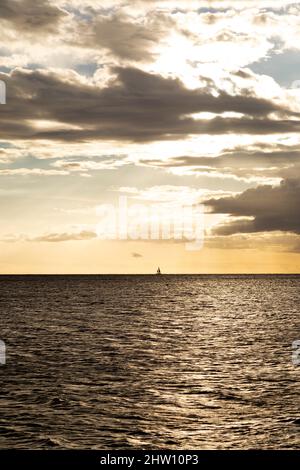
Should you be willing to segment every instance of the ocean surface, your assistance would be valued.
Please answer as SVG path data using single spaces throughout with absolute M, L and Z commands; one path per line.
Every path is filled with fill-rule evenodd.
M 292 342 L 300 338 L 300 276 L 198 276 L 182 275 L 138 276 L 0 276 L 0 339 L 6 343 L 7 350 L 6 365 L 0 365 L 0 448 L 42 449 L 300 449 L 300 367 L 292 364 Z

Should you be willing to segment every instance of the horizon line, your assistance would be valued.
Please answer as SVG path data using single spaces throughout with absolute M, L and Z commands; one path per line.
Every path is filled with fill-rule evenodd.
M 17 276 L 153 276 L 157 277 L 157 272 L 151 273 L 0 273 L 0 277 Z M 296 276 L 300 275 L 300 272 L 227 272 L 205 273 L 179 273 L 166 273 L 161 273 L 161 276 L 178 276 L 176 275 L 185 276 L 193 276 L 191 275 L 200 276 L 219 276 L 217 275 L 226 276 L 230 276 L 235 275 L 246 276 L 257 275 L 255 276 L 278 275 L 285 276 L 296 275 Z

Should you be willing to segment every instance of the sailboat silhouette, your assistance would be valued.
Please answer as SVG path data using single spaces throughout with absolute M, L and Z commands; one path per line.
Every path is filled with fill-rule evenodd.
M 161 274 L 161 271 L 159 267 L 158 266 L 156 274 L 159 275 Z

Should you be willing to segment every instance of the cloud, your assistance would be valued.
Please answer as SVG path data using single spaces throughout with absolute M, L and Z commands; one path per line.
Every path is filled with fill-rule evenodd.
M 240 9 L 246 7 L 261 6 L 261 0 L 203 0 L 201 3 L 205 9 L 205 7 L 218 8 L 235 8 Z M 142 3 L 170 5 L 174 6 L 175 5 L 179 6 L 180 5 L 182 6 L 186 4 L 186 0 L 137 0 Z M 294 0 L 264 0 L 264 6 L 281 8 L 285 5 L 294 4 Z M 190 4 L 193 8 L 200 5 L 198 0 L 191 0 Z
M 20 158 L 25 155 L 23 150 L 13 146 L 12 147 L 8 146 L 7 148 L 2 148 L 0 142 L 0 164 L 9 164 L 18 158 Z
M 251 168 L 255 167 L 266 168 L 270 166 L 274 166 L 291 164 L 296 162 L 300 162 L 300 155 L 299 151 L 273 152 L 253 152 L 245 150 L 238 152 L 223 152 L 219 157 L 193 156 L 186 156 L 170 158 L 166 161 L 156 160 L 150 160 L 145 162 L 156 164 L 163 167 L 173 167 L 190 166 L 202 168 L 220 169 Z
M 158 7 L 174 9 L 176 8 L 188 11 L 191 10 L 199 9 L 199 0 L 136 0 L 133 2 L 126 2 L 123 0 L 56 0 L 63 5 L 66 5 L 79 7 L 88 6 L 96 8 L 118 8 L 122 6 L 134 10 L 140 11 L 139 9 L 143 8 L 143 10 L 151 10 Z M 201 0 L 201 4 L 200 7 L 213 9 L 224 8 L 231 8 L 239 10 L 243 9 L 247 7 L 253 8 L 262 6 L 261 0 Z M 281 9 L 284 5 L 295 4 L 295 0 L 264 0 L 263 4 L 264 8 L 269 7 Z
M 45 139 L 71 142 L 76 141 L 83 142 L 96 139 L 139 141 L 144 142 L 155 140 L 181 138 L 191 134 L 223 134 L 230 133 L 263 134 L 300 132 L 300 121 L 294 118 L 299 115 L 291 111 L 283 104 L 245 93 L 232 95 L 217 88 L 213 90 L 208 86 L 193 90 L 186 88 L 180 80 L 173 78 L 167 78 L 130 67 L 114 67 L 115 78 L 105 87 L 87 84 L 74 72 L 69 72 L 64 75 L 45 71 L 16 69 L 10 75 L 0 74 L 0 79 L 6 81 L 8 91 L 7 104 L 0 109 L 0 121 L 1 125 L 0 138 L 9 139 Z M 212 119 L 196 119 L 192 115 L 202 112 L 208 112 L 218 115 Z M 222 113 L 228 112 L 240 113 L 241 117 L 222 117 Z
M 48 233 L 37 236 L 31 236 L 22 234 L 16 235 L 10 234 L 2 237 L 1 241 L 9 243 L 22 242 L 44 242 L 55 243 L 73 241 L 80 241 L 91 240 L 97 238 L 97 235 L 94 231 L 83 230 L 78 232 L 56 232 Z
M 34 34 L 34 33 L 42 35 L 49 33 L 55 32 L 56 27 L 61 19 L 66 15 L 66 12 L 46 0 L 24 0 L 20 1 L 16 0 L 1 0 L 0 11 L 0 21 L 5 22 L 20 32 Z
M 258 186 L 257 188 L 249 189 L 242 193 L 236 196 L 216 199 L 209 199 L 203 203 L 212 208 L 212 212 L 220 214 L 229 214 L 234 217 L 239 218 L 223 225 L 218 226 L 215 230 L 215 234 L 224 235 L 231 235 L 237 233 L 247 233 L 277 231 L 290 232 L 300 234 L 300 207 L 299 203 L 300 195 L 300 179 L 288 179 L 281 182 L 280 186 Z
M 300 239 L 299 235 L 291 233 L 273 232 L 262 232 L 264 233 L 242 234 L 235 234 L 224 236 L 220 235 L 216 236 L 205 236 L 205 247 L 214 249 L 247 250 L 260 250 L 274 252 L 300 252 Z
M 57 3 L 64 5 L 74 6 L 78 7 L 87 5 L 91 7 L 107 8 L 111 8 L 129 3 L 122 0 L 57 0 Z M 243 8 L 246 6 L 261 6 L 261 0 L 201 0 L 201 6 L 215 8 L 220 8 L 227 6 L 235 7 L 238 9 Z M 199 6 L 199 0 L 189 0 L 188 2 L 185 0 L 136 0 L 132 3 L 153 7 L 153 5 L 166 6 L 172 7 L 178 6 L 195 9 L 194 8 Z M 272 6 L 280 8 L 285 5 L 294 4 L 296 0 L 264 0 L 264 6 Z
M 31 238 L 26 241 L 37 242 L 56 242 L 75 241 L 90 240 L 96 238 L 97 238 L 97 234 L 95 232 L 89 231 L 80 231 L 82 232 L 74 233 L 51 233 L 32 238 Z
M 155 159 L 141 160 L 141 164 L 162 168 L 167 168 L 172 169 L 181 168 L 192 171 L 198 174 L 206 173 L 229 175 L 240 178 L 264 177 L 267 178 L 285 178 L 300 175 L 300 150 L 299 146 L 291 146 L 277 145 L 263 149 L 255 149 L 238 147 L 228 150 L 223 151 L 220 155 L 214 157 L 210 156 L 181 156 L 165 159 Z
M 70 174 L 66 171 L 60 170 L 45 169 L 37 168 L 11 168 L 7 169 L 0 169 L 0 176 L 26 176 L 30 175 L 41 176 L 64 176 Z
M 102 170 L 113 170 L 127 163 L 123 155 L 114 155 L 116 156 L 99 157 L 95 160 L 84 159 L 80 160 L 66 159 L 61 159 L 57 160 L 50 165 L 56 168 L 62 169 L 68 172 L 84 172 Z
M 171 208 L 177 207 L 187 205 L 191 206 L 196 204 L 202 199 L 206 200 L 210 197 L 220 197 L 234 194 L 232 191 L 216 190 L 197 188 L 189 186 L 170 185 L 160 185 L 140 189 L 135 187 L 120 187 L 116 190 L 121 193 L 126 194 L 129 198 L 141 201 L 146 204 L 155 204 L 162 205 L 166 205 Z
M 168 32 L 174 24 L 170 17 L 153 12 L 141 20 L 119 13 L 115 13 L 110 16 L 95 15 L 95 19 L 79 25 L 77 32 L 75 43 L 78 47 L 104 48 L 110 51 L 114 57 L 127 60 L 140 61 L 151 61 L 155 55 L 153 51 L 161 40 Z

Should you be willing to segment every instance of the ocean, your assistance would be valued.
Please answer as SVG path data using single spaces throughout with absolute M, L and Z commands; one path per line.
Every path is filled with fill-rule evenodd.
M 0 276 L 0 338 L 6 345 L 6 364 L 0 365 L 1 386 L 0 393 L 0 449 L 7 449 L 198 449 L 300 449 L 300 367 L 292 362 L 292 343 L 300 338 L 300 276 L 292 275 L 113 275 L 67 276 Z

